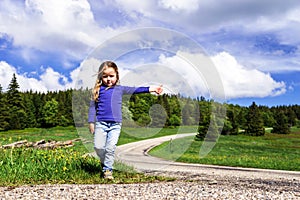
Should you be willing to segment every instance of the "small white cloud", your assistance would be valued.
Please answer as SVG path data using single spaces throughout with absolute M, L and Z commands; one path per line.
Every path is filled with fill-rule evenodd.
M 4 61 L 1 61 L 0 64 L 0 83 L 4 91 L 6 91 L 7 90 L 12 79 L 14 74 L 16 75 L 17 81 L 19 85 L 19 90 L 22 91 L 30 91 L 28 90 L 36 91 L 45 92 L 48 90 L 47 89 L 42 82 L 38 80 L 33 78 L 29 78 L 24 74 L 18 74 L 16 68 L 10 65 Z
M 0 64 L 0 83 L 3 90 L 5 91 L 8 87 L 12 78 L 14 73 L 16 74 L 16 69 L 4 61 L 1 61 Z
M 85 60 L 84 60 L 77 69 L 73 71 L 72 75 L 72 79 L 74 83 L 74 87 L 78 89 L 81 88 L 90 88 L 94 87 L 95 82 L 97 77 L 98 70 L 100 65 L 103 61 L 93 58 L 89 58 Z
M 158 3 L 159 6 L 163 8 L 172 10 L 176 12 L 184 11 L 185 12 L 192 12 L 197 10 L 200 2 L 199 0 L 184 0 L 186 1 L 178 0 L 159 0 Z
M 190 58 L 191 54 L 179 51 L 175 56 L 168 57 L 162 54 L 159 58 L 158 64 L 166 67 L 170 69 L 172 73 L 167 73 L 157 72 L 162 75 L 169 85 L 170 88 L 178 93 L 190 96 L 208 96 L 209 94 L 210 87 L 204 74 L 192 64 Z M 204 55 L 199 55 L 197 62 L 201 60 L 202 61 L 208 59 L 202 56 Z M 157 78 L 157 75 L 153 77 Z
M 57 72 L 55 72 L 52 68 L 48 67 L 45 71 L 40 77 L 41 80 L 46 87 L 51 91 L 56 90 L 60 90 L 64 89 L 64 86 L 59 82 L 63 82 L 64 81 L 64 77 Z

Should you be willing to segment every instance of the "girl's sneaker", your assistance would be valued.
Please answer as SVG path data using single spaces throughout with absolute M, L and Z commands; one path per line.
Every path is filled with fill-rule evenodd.
M 104 173 L 104 179 L 106 179 L 113 180 L 114 178 L 112 175 L 112 171 L 108 170 L 107 169 Z

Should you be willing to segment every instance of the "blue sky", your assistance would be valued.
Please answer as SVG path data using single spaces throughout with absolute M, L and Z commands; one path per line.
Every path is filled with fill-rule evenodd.
M 14 73 L 16 74 L 21 90 L 49 91 L 65 89 L 75 87 L 78 77 L 83 77 L 82 73 L 88 73 L 87 79 L 93 79 L 92 74 L 104 57 L 104 50 L 107 59 L 115 59 L 120 69 L 122 82 L 122 73 L 124 82 L 132 85 L 154 83 L 163 82 L 166 87 L 166 92 L 176 92 L 189 88 L 197 93 L 213 97 L 212 93 L 216 94 L 219 90 L 211 86 L 211 82 L 221 80 L 226 102 L 248 106 L 254 101 L 258 104 L 270 106 L 281 105 L 300 104 L 299 94 L 300 90 L 300 58 L 299 54 L 300 34 L 300 2 L 296 0 L 246 0 L 242 1 L 228 0 L 217 1 L 205 0 L 110 0 L 47 0 L 1 0 L 0 5 L 0 83 L 5 91 Z M 205 53 L 206 58 L 213 62 L 213 66 L 206 65 L 213 68 L 218 72 L 218 77 L 208 75 L 204 66 L 198 68 L 205 76 L 195 75 L 189 59 L 201 56 L 201 52 L 195 52 L 187 42 L 191 41 L 197 43 Z M 160 28 L 166 31 L 161 35 L 150 28 Z M 91 55 L 97 55 L 94 62 Z M 146 32 L 136 30 L 146 28 Z M 129 50 L 125 54 L 121 49 Z M 150 47 L 145 51 L 144 45 Z M 128 39 L 123 38 L 125 32 Z M 95 53 L 98 48 L 102 52 Z M 204 64 L 198 59 L 199 65 Z M 153 79 L 146 80 L 145 76 Z M 119 51 L 124 54 L 118 56 Z M 134 52 L 130 47 L 135 47 Z

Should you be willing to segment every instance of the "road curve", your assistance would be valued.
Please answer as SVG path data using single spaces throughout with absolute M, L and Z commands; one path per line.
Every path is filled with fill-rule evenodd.
M 151 156 L 148 153 L 149 150 L 158 145 L 164 142 L 172 139 L 190 136 L 195 135 L 195 133 L 190 133 L 188 134 L 180 134 L 151 139 L 130 143 L 118 146 L 116 152 L 116 160 L 121 161 L 121 162 L 134 167 L 137 171 L 144 172 L 149 172 L 153 171 L 166 172 L 169 174 L 167 175 L 174 174 L 175 177 L 177 173 L 191 173 L 195 175 L 207 175 L 232 177 L 257 179 L 280 180 L 300 181 L 300 171 L 269 170 L 267 169 L 245 168 L 210 165 L 196 164 L 184 163 L 169 161 L 159 158 Z

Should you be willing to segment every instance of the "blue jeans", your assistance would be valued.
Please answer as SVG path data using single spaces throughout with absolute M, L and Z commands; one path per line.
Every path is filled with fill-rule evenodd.
M 112 171 L 114 162 L 116 145 L 118 141 L 121 129 L 121 123 L 113 122 L 107 122 L 101 121 L 95 123 L 94 144 L 94 148 L 96 152 L 96 153 L 100 159 L 103 171 L 109 170 Z

